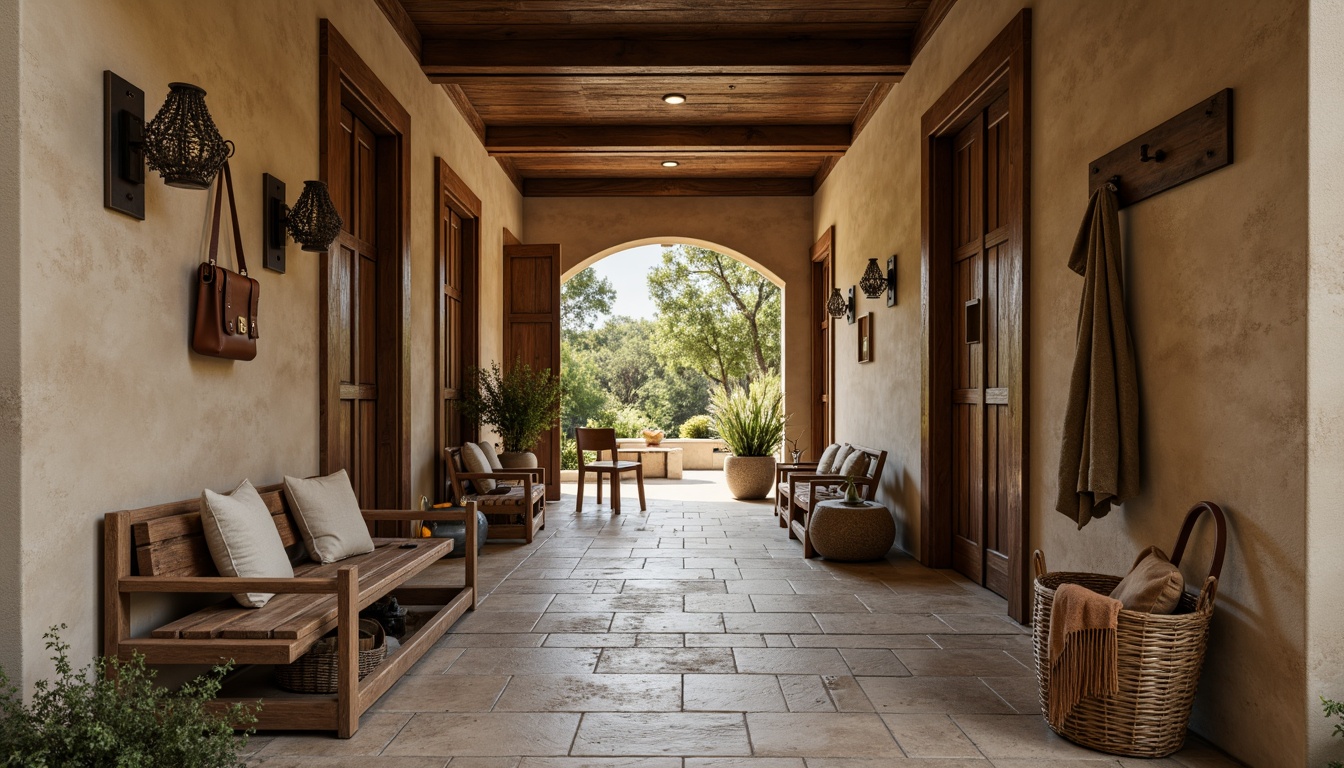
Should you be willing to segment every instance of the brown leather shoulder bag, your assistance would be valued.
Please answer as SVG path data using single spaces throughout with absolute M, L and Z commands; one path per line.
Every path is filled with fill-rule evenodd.
M 259 294 L 259 283 L 248 276 L 230 170 L 226 161 L 220 174 L 215 199 L 208 258 L 199 268 L 195 319 L 191 347 L 198 354 L 238 360 L 251 360 L 256 357 L 258 336 L 257 317 Z M 226 191 L 228 195 L 238 273 L 233 272 L 217 264 L 222 203 Z

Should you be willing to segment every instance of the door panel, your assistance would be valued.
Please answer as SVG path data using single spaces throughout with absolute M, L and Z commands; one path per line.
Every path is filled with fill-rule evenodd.
M 834 442 L 834 396 L 834 344 L 833 323 L 826 306 L 834 286 L 832 267 L 834 230 L 830 227 L 814 245 L 811 252 L 812 272 L 811 320 L 813 328 L 812 355 L 812 405 L 810 459 L 816 461 L 826 446 Z
M 560 369 L 560 245 L 543 245 L 505 245 L 504 250 L 504 368 L 509 369 L 516 359 L 528 364 L 533 370 L 549 369 L 558 376 Z M 535 450 L 539 464 L 547 469 L 546 498 L 554 500 L 559 498 L 560 442 L 559 420 L 544 436 Z

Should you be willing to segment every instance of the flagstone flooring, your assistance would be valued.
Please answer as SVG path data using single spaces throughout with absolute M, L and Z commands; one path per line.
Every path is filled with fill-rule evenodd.
M 532 546 L 490 544 L 480 564 L 483 600 L 361 720 L 361 730 L 349 741 L 326 735 L 265 735 L 251 741 L 252 765 L 279 768 L 305 766 L 395 768 L 872 768 L 890 764 L 947 768 L 1111 768 L 1130 766 L 1201 768 L 1237 765 L 1194 737 L 1176 757 L 1159 761 L 1117 759 L 1080 748 L 1052 734 L 1040 718 L 1028 630 L 1005 618 L 1005 601 L 952 572 L 930 570 L 903 556 L 865 565 L 806 560 L 771 514 L 771 504 L 734 502 L 715 473 L 688 472 L 681 482 L 648 481 L 649 512 L 642 514 L 628 484 L 621 517 L 594 503 L 591 488 L 583 512 L 575 514 L 573 489 L 548 509 L 548 527 Z

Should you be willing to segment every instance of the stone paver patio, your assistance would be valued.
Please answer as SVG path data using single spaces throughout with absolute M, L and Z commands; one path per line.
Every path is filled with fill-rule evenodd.
M 533 545 L 489 545 L 481 562 L 483 600 L 363 720 L 356 736 L 346 742 L 327 735 L 263 735 L 252 740 L 253 765 L 395 768 L 874 768 L 890 764 L 950 768 L 1110 768 L 1138 766 L 1199 768 L 1236 765 L 1193 737 L 1180 756 L 1159 761 L 1118 759 L 1082 749 L 1050 733 L 1039 715 L 1028 630 L 1005 618 L 1005 601 L 952 572 L 927 569 L 907 557 L 854 566 L 806 559 L 771 514 L 770 502 L 732 502 L 715 472 L 687 472 L 683 481 L 646 481 L 650 512 L 640 515 L 629 483 L 622 515 L 615 518 L 589 494 L 583 513 L 575 515 L 573 485 L 548 510 L 548 527 Z

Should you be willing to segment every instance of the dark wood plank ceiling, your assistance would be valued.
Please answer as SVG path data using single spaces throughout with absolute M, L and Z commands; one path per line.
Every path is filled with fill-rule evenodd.
M 735 194 L 756 194 L 809 194 L 846 150 L 955 0 L 376 0 L 432 81 L 440 83 L 524 194 L 609 194 L 616 195 Z M 661 98 L 670 92 L 686 95 L 685 104 L 668 106 Z

